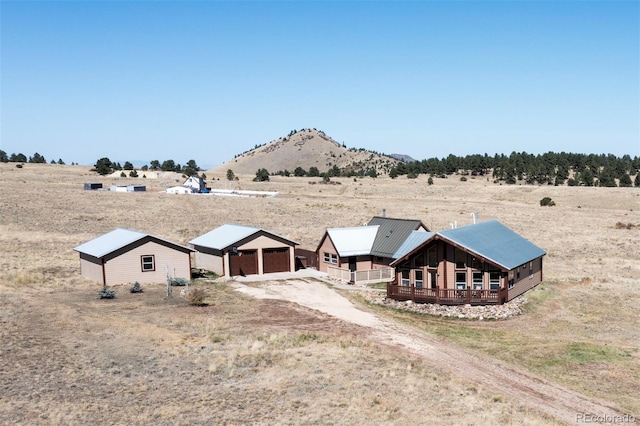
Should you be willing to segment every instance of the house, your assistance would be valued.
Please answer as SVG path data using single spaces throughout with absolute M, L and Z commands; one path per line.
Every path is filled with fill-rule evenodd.
M 396 253 L 414 231 L 419 234 L 428 232 L 427 228 L 420 220 L 414 220 L 391 218 L 384 216 L 374 216 L 365 226 L 338 228 L 330 228 L 326 230 L 316 250 L 318 258 L 318 269 L 332 276 L 345 281 L 362 283 L 367 282 L 383 282 L 394 278 L 393 269 L 389 266 L 396 258 Z
M 165 282 L 168 277 L 177 277 L 191 279 L 191 253 L 195 250 L 145 233 L 119 228 L 74 248 L 80 256 L 81 275 L 105 285 L 111 285 L 130 282 L 149 283 Z
M 395 255 L 396 259 L 389 265 L 395 268 L 395 281 L 387 284 L 387 297 L 398 300 L 411 300 L 418 302 L 449 304 L 502 304 L 520 295 L 540 283 L 543 277 L 543 257 L 546 252 L 496 220 L 492 220 L 433 233 L 410 236 Z
M 208 270 L 227 277 L 295 271 L 295 247 L 298 243 L 287 238 L 256 227 L 233 224 L 225 224 L 190 241 L 189 244 L 196 250 L 195 259 L 196 267 Z
M 192 194 L 197 192 L 194 188 L 187 186 L 175 186 L 166 189 L 165 192 L 171 194 Z
M 182 186 L 192 188 L 194 193 L 207 192 L 206 183 L 203 178 L 197 175 L 193 175 L 188 177 Z

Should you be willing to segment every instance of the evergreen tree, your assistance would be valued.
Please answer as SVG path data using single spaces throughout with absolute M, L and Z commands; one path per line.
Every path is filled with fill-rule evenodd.
M 94 170 L 99 174 L 102 175 L 106 175 L 112 173 L 113 169 L 113 163 L 106 157 L 102 157 L 104 158 L 99 159 L 94 166 Z
M 266 169 L 262 168 L 256 172 L 256 176 L 253 180 L 257 182 L 269 181 L 270 180 L 269 173 Z

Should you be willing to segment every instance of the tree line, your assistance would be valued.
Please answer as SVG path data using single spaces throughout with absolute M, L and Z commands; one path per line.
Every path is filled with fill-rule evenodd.
M 162 171 L 182 173 L 188 176 L 197 175 L 200 169 L 195 160 L 191 159 L 183 166 L 170 159 L 162 162 L 155 160 L 150 161 L 149 165 L 143 165 L 139 170 L 146 171 Z M 122 165 L 118 162 L 113 162 L 108 157 L 104 157 L 97 160 L 92 171 L 94 171 L 101 175 L 107 175 L 117 171 L 129 171 L 131 177 L 136 177 L 138 173 L 132 174 L 136 169 L 131 162 L 127 161 Z
M 48 163 L 44 156 L 36 152 L 32 156 L 28 157 L 22 153 L 13 153 L 9 155 L 4 151 L 0 149 L 0 162 L 9 163 L 7 162 L 24 163 Z M 66 163 L 61 159 L 55 160 L 51 159 L 49 164 L 58 164 L 63 165 Z
M 444 158 L 433 158 L 405 163 L 399 163 L 391 169 L 389 175 L 393 178 L 404 175 L 412 179 L 423 173 L 433 177 L 445 177 L 453 175 L 472 176 L 484 176 L 492 178 L 495 183 L 515 184 L 519 183 L 545 185 L 594 186 L 623 187 L 640 186 L 640 157 L 627 155 L 620 157 L 610 154 L 591 154 L 557 153 L 551 152 L 535 155 L 524 152 L 512 152 L 509 156 L 502 154 L 456 156 L 452 154 Z

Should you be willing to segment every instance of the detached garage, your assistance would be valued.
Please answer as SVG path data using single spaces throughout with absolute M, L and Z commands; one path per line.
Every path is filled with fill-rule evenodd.
M 148 234 L 121 228 L 119 228 L 108 233 L 89 241 L 74 248 L 80 256 L 81 275 L 105 285 L 139 282 L 140 283 L 160 283 L 166 281 L 167 277 L 191 279 L 191 254 L 194 250 Z
M 259 228 L 241 225 L 225 224 L 209 232 L 190 241 L 189 244 L 196 250 L 195 259 L 196 267 L 212 271 L 220 275 L 228 277 L 283 272 L 290 272 L 295 270 L 295 247 L 298 243 L 289 239 Z

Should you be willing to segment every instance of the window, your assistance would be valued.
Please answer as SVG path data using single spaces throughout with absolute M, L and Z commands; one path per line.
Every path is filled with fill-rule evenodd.
M 424 254 L 423 252 L 414 257 L 413 260 L 413 266 L 416 267 L 423 267 L 424 265 Z
M 455 248 L 455 268 L 458 269 L 465 269 L 466 267 L 466 261 L 467 253 L 462 250 L 458 248 Z
M 533 276 L 533 262 L 531 262 L 533 261 L 529 262 L 529 278 L 531 279 Z
M 401 271 L 401 285 L 404 286 L 409 286 L 410 284 L 410 270 L 406 269 Z
M 437 255 L 437 247 L 435 246 L 430 248 L 429 248 L 427 252 L 427 263 L 429 267 L 437 267 L 438 262 Z
M 483 268 L 482 260 L 479 259 L 474 256 L 472 256 L 471 267 L 474 269 L 482 270 Z
M 323 255 L 323 259 L 325 263 L 337 264 L 338 263 L 338 259 L 336 254 L 324 252 Z
M 515 284 L 514 283 L 514 272 L 512 269 L 508 274 L 508 287 L 509 289 L 513 288 Z
M 437 287 L 437 272 L 435 271 L 431 271 L 429 272 L 430 280 L 430 286 L 432 289 L 436 289 Z
M 141 268 L 142 272 L 146 272 L 155 271 L 155 259 L 154 255 L 145 255 L 141 256 Z
M 473 287 L 471 287 L 475 290 L 482 290 L 483 288 L 483 273 L 481 272 L 473 272 L 472 279 L 473 283 Z
M 516 270 L 516 279 L 520 279 L 520 269 L 522 268 L 518 267 Z
M 496 292 L 499 290 L 500 286 L 500 272 L 490 272 L 489 275 L 489 279 L 490 289 L 492 292 Z
M 423 280 L 423 270 L 414 270 L 414 277 L 415 287 L 418 288 L 422 288 L 423 286 L 424 281 Z
M 455 277 L 456 275 L 456 289 L 466 289 L 467 285 L 466 280 L 466 272 L 456 272 Z

